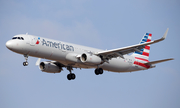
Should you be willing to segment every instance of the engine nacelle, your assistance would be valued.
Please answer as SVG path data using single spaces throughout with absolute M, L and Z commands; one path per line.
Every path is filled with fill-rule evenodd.
M 44 72 L 51 73 L 60 73 L 62 69 L 62 67 L 56 65 L 56 64 L 49 62 L 41 62 L 39 66 L 40 70 Z
M 86 53 L 82 54 L 80 58 L 81 62 L 86 63 L 84 64 L 89 64 L 94 65 L 101 64 L 102 61 L 100 57 L 99 56 L 86 54 L 84 54 Z

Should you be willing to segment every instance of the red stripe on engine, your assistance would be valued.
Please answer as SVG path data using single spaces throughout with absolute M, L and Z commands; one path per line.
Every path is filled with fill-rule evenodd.
M 147 68 L 147 69 L 151 67 L 148 65 L 146 65 L 142 63 L 135 61 L 134 60 L 134 64 L 137 65 Z
M 136 57 L 134 58 L 137 59 L 147 62 L 150 62 L 147 60 L 142 58 Z
M 145 46 L 145 49 L 150 50 L 150 46 Z
M 149 57 L 149 53 L 145 52 L 144 52 L 141 54 Z
M 148 39 L 147 38 L 147 42 L 150 42 L 152 40 Z

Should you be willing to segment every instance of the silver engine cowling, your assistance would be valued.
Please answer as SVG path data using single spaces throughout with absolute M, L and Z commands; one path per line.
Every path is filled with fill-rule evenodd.
M 51 62 L 41 62 L 39 66 L 39 69 L 44 72 L 51 73 L 60 73 L 62 69 L 63 68 L 59 65 L 55 64 Z
M 102 59 L 98 56 L 91 54 L 93 55 L 88 54 L 84 54 L 86 53 L 82 54 L 80 58 L 81 62 L 86 63 L 84 64 L 97 65 L 102 63 Z

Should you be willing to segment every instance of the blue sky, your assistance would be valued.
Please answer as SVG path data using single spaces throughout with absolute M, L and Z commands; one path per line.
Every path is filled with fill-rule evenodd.
M 28 1 L 20 0 L 0 0 L 0 34 L 1 38 L 0 47 L 1 51 L 0 56 L 0 108 L 47 108 L 51 107 L 56 108 L 85 108 L 100 107 L 107 108 L 111 107 L 118 108 L 120 107 L 127 108 L 131 107 L 136 108 L 180 108 L 180 73 L 179 69 L 180 59 L 179 55 L 180 51 L 179 35 L 180 27 L 180 2 L 177 0 L 128 0 L 124 1 L 114 0 L 109 1 L 105 0 L 46 0 L 42 1 L 32 0 Z M 148 70 L 129 73 L 120 73 L 104 72 L 104 74 L 100 76 L 96 76 L 94 73 L 94 69 L 75 69 L 73 71 L 76 75 L 76 79 L 73 81 L 68 81 L 66 77 L 69 72 L 65 70 L 59 74 L 52 74 L 41 72 L 35 64 L 37 58 L 29 57 L 29 66 L 25 67 L 21 64 L 24 60 L 23 56 L 12 52 L 5 47 L 5 43 L 12 38 L 12 36 L 25 33 L 59 40 L 98 48 L 103 49 L 112 49 L 137 44 L 145 33 L 149 32 L 153 34 L 152 39 L 157 39 L 161 37 L 167 28 L 169 28 L 169 32 L 165 41 L 152 45 L 150 53 L 150 61 L 168 58 L 175 58 L 175 60 L 158 64 L 155 68 Z

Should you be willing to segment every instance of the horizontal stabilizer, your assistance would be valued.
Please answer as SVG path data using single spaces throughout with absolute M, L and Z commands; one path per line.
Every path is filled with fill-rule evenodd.
M 152 65 L 150 64 L 155 64 L 167 61 L 171 60 L 175 60 L 172 58 L 168 59 L 166 59 L 154 61 L 146 63 L 144 64 Z

